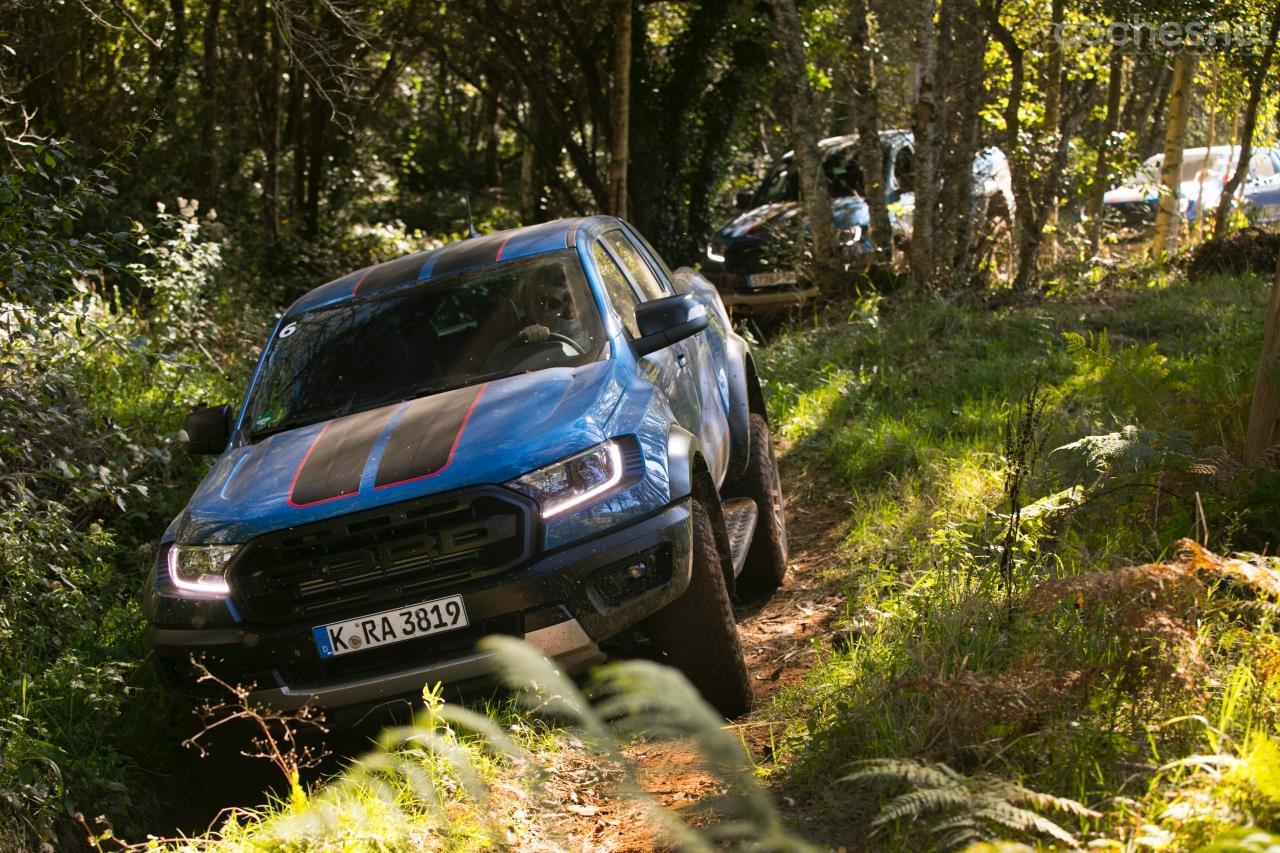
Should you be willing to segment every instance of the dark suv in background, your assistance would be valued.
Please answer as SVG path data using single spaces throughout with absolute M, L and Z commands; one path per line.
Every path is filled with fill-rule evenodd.
M 800 229 L 806 227 L 799 202 L 798 177 L 791 151 L 772 167 L 754 192 L 740 194 L 736 202 L 743 212 L 717 229 L 707 246 L 701 262 L 703 274 L 716 285 L 727 308 L 738 314 L 765 314 L 801 305 L 817 296 L 817 290 L 797 274 Z M 822 140 L 819 144 L 832 202 L 834 219 L 843 254 L 851 265 L 870 257 L 869 210 L 866 201 L 855 136 L 839 136 Z M 915 193 L 914 142 L 911 131 L 890 130 L 881 133 L 883 179 L 896 248 L 909 244 Z M 1015 206 L 1006 155 L 995 147 L 980 151 L 973 162 L 974 213 L 981 221 L 1002 220 L 1007 226 Z

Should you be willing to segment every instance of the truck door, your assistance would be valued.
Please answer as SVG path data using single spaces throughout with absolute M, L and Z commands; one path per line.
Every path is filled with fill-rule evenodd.
M 728 460 L 730 435 L 728 419 L 718 393 L 714 359 L 707 343 L 707 332 L 676 343 L 660 352 L 669 352 L 675 360 L 674 388 L 671 393 L 673 407 L 682 425 L 699 436 L 701 443 L 711 457 L 707 461 L 718 481 Z M 622 230 L 613 230 L 602 235 L 602 241 L 625 272 L 644 301 L 674 295 L 675 291 L 665 273 L 647 251 Z

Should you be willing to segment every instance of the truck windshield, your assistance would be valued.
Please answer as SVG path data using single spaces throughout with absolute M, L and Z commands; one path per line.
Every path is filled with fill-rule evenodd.
M 286 319 L 269 343 L 264 368 L 252 393 L 245 422 L 253 438 L 397 402 L 533 370 L 585 364 L 599 359 L 605 342 L 599 315 L 575 253 L 564 251 L 486 267 L 348 301 Z
M 861 170 L 858 165 L 856 147 L 851 144 L 842 147 L 830 149 L 824 154 L 823 167 L 828 183 L 828 191 L 832 198 L 841 198 L 863 194 L 863 182 Z M 770 204 L 788 201 L 795 201 L 799 199 L 798 173 L 792 156 L 787 156 L 774 166 L 762 181 L 755 198 L 756 204 Z M 883 146 L 887 157 L 889 148 Z

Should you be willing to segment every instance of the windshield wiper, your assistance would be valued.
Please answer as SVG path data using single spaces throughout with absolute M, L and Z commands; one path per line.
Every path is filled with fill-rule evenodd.
M 370 408 L 395 402 L 406 402 L 412 400 L 435 395 L 497 379 L 529 372 L 525 371 L 500 371 L 472 376 L 453 382 L 437 384 L 426 382 L 411 386 L 406 389 L 400 389 L 375 401 L 364 408 Z
M 307 415 L 288 418 L 265 429 L 250 431 L 248 436 L 251 441 L 256 441 L 278 433 L 313 424 L 326 419 L 323 415 L 318 415 L 314 413 L 308 413 Z

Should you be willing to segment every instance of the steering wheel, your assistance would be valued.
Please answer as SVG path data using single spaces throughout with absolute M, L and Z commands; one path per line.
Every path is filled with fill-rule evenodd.
M 557 342 L 570 345 L 578 356 L 587 352 L 573 339 L 560 333 L 548 332 L 547 342 Z

